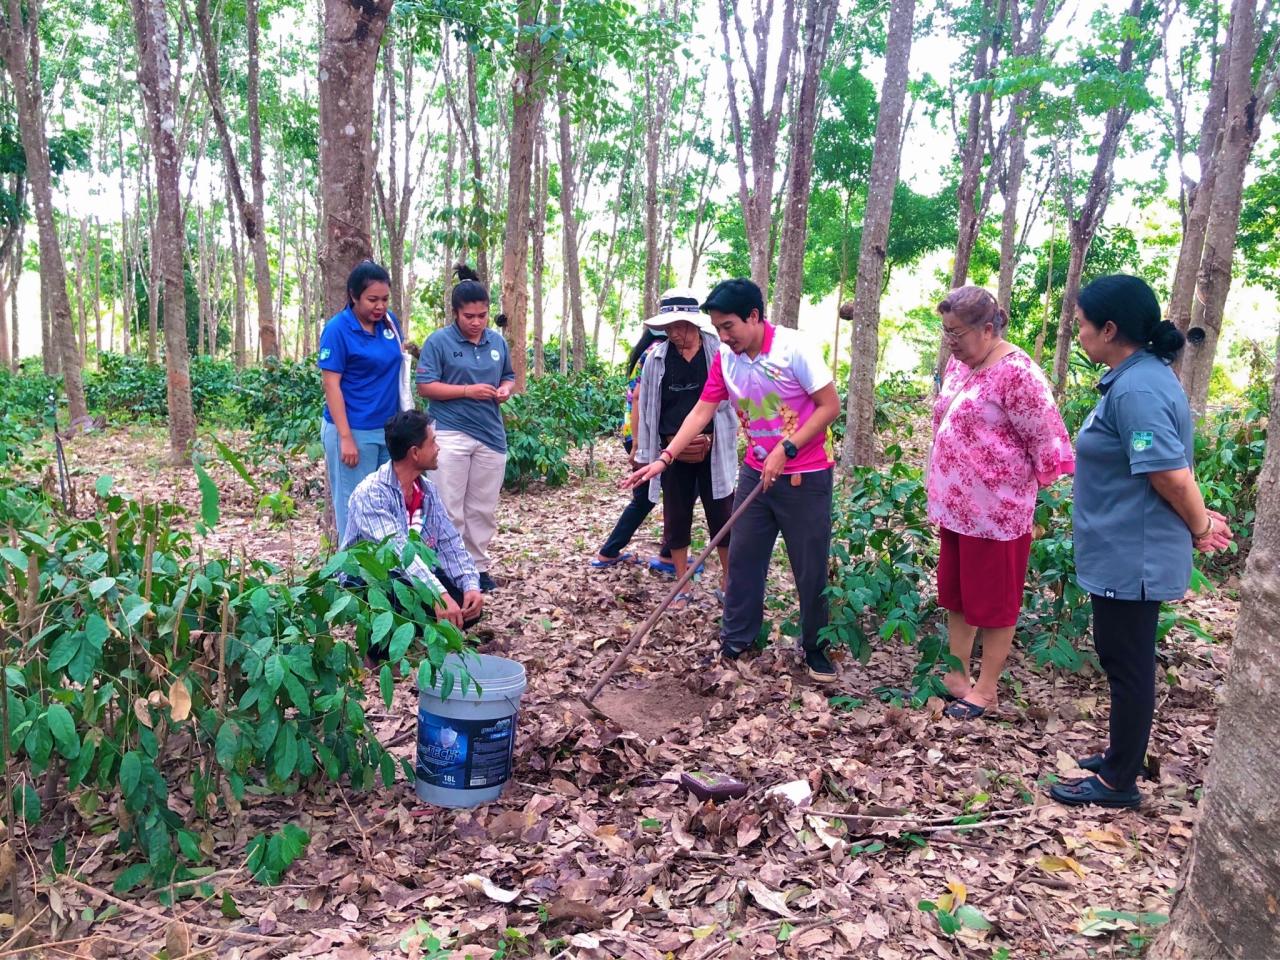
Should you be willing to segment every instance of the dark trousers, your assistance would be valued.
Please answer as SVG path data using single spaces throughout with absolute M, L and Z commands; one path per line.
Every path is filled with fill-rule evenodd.
M 649 485 L 645 483 L 635 488 L 631 500 L 624 509 L 607 540 L 599 551 L 600 555 L 607 558 L 616 558 L 630 542 L 636 531 L 648 516 L 654 505 L 649 499 L 648 493 Z M 668 558 L 670 554 L 667 544 L 663 543 L 660 553 Z
M 1116 790 L 1126 791 L 1132 788 L 1143 766 L 1152 724 L 1155 702 L 1155 642 L 1160 606 L 1160 601 L 1111 599 L 1091 594 L 1094 643 L 1099 660 L 1107 675 L 1111 700 L 1108 747 L 1100 773 L 1101 777 Z
M 709 454 L 705 459 L 698 463 L 674 461 L 661 474 L 664 511 L 664 543 L 668 549 L 683 549 L 690 546 L 695 504 L 701 498 L 710 537 L 714 538 L 730 517 L 734 497 L 732 493 L 717 500 L 712 497 L 711 458 Z M 730 546 L 730 538 L 728 533 L 719 546 L 726 547 Z
M 722 649 L 732 656 L 742 653 L 755 642 L 763 620 L 763 609 L 767 572 L 778 533 L 783 537 L 795 581 L 800 607 L 803 646 L 806 652 L 820 649 L 819 632 L 828 622 L 828 606 L 824 591 L 827 582 L 831 532 L 832 470 L 798 474 L 800 485 L 792 485 L 792 476 L 781 476 L 769 490 L 759 495 L 735 523 L 729 555 L 728 581 L 721 630 Z M 745 465 L 741 466 L 734 505 L 735 511 L 760 480 L 759 472 Z

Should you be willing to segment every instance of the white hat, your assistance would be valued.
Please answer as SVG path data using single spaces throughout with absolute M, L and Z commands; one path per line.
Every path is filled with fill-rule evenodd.
M 680 321 L 692 323 L 704 332 L 714 334 L 714 328 L 699 308 L 700 300 L 689 288 L 672 288 L 662 295 L 658 314 L 645 320 L 644 325 L 656 333 L 662 332 L 673 323 Z

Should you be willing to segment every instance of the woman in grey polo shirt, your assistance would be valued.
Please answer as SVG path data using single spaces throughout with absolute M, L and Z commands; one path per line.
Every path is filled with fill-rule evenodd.
M 1154 711 L 1155 641 L 1161 601 L 1179 600 L 1188 589 L 1194 549 L 1207 552 L 1227 547 L 1232 535 L 1223 515 L 1207 510 L 1193 473 L 1193 423 L 1186 395 L 1168 363 L 1181 351 L 1185 338 L 1170 322 L 1160 320 L 1160 307 L 1150 287 L 1138 277 L 1115 275 L 1098 278 L 1079 293 L 1076 312 L 1079 344 L 1091 360 L 1109 367 L 1097 386 L 1101 396 L 1077 436 L 1073 529 L 1077 581 L 1091 596 L 1095 649 L 1108 678 L 1111 696 L 1110 735 L 1107 751 L 1077 761 L 1093 776 L 1052 786 L 1049 794 L 1065 804 L 1135 807 L 1142 802 L 1135 783 L 1146 753 Z
M 462 263 L 455 268 L 459 281 L 450 293 L 454 323 L 431 334 L 422 346 L 416 378 L 419 394 L 429 400 L 428 411 L 436 421 L 439 450 L 438 466 L 431 476 L 440 493 L 451 522 L 460 533 L 480 575 L 480 588 L 487 593 L 495 588 L 488 548 L 496 530 L 496 510 L 505 473 L 507 442 L 501 407 L 514 393 L 515 378 L 505 338 L 488 327 L 490 294 L 475 272 Z

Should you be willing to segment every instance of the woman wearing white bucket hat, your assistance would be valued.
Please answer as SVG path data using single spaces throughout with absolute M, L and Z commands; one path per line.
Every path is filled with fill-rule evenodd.
M 650 330 L 666 330 L 667 341 L 654 345 L 644 366 L 639 391 L 639 420 L 636 438 L 636 459 L 643 464 L 655 459 L 677 431 L 699 399 L 720 346 L 719 338 L 699 308 L 699 298 L 690 290 L 678 288 L 667 291 L 661 299 L 659 313 L 644 322 Z M 735 484 L 737 419 L 730 402 L 721 402 L 710 425 L 683 452 L 677 461 L 649 484 L 649 498 L 656 504 L 661 489 L 664 512 L 664 540 L 670 550 L 678 579 L 687 567 L 695 500 L 701 497 L 710 536 L 717 534 L 731 513 Z M 717 547 L 721 563 L 721 596 L 728 563 L 729 536 Z M 680 594 L 672 605 L 672 610 L 682 610 L 690 602 L 688 594 Z

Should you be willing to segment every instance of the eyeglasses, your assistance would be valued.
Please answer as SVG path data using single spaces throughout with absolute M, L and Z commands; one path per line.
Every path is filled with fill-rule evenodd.
M 958 331 L 949 329 L 944 326 L 942 330 L 942 335 L 944 339 L 954 343 L 960 340 L 975 328 L 966 324 L 964 328 Z

